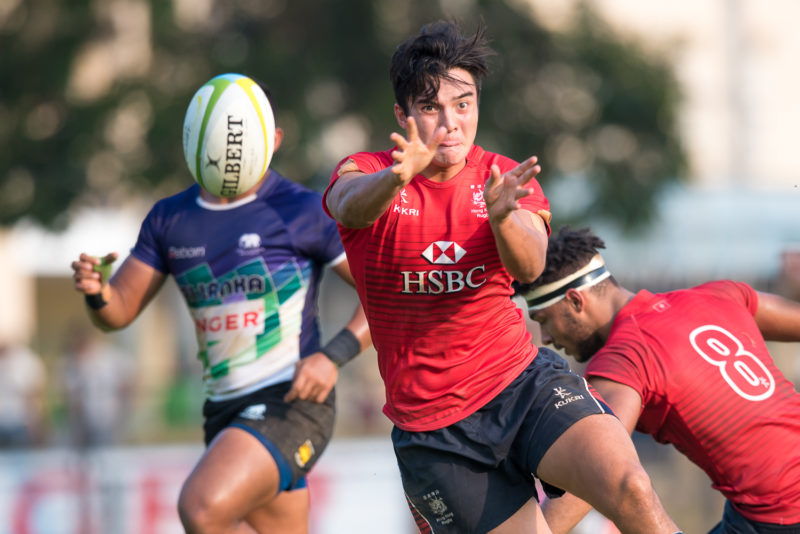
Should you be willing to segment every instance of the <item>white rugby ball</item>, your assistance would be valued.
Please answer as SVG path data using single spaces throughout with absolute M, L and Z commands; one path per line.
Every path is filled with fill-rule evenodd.
M 275 126 L 271 105 L 263 90 L 249 77 L 238 74 L 230 73 L 214 77 L 199 88 L 192 98 L 185 116 L 183 128 L 183 148 L 186 161 L 191 173 L 200 186 L 212 194 L 221 197 L 235 197 L 251 189 L 267 171 L 274 152 Z

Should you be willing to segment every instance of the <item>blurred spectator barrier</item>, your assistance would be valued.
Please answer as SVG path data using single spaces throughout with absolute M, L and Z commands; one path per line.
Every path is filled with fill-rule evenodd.
M 176 504 L 181 485 L 202 451 L 201 446 L 163 445 L 165 446 L 104 448 L 89 449 L 83 454 L 71 449 L 55 449 L 25 452 L 0 453 L 0 534 L 179 534 L 183 532 L 177 515 Z M 311 534 L 365 533 L 408 534 L 416 531 L 406 506 L 392 449 L 388 437 L 357 440 L 333 440 L 308 480 L 311 490 Z

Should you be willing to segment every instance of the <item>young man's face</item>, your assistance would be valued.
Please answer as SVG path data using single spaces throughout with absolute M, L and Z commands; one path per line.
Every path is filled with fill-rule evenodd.
M 586 362 L 603 346 L 604 341 L 596 329 L 569 308 L 569 303 L 564 299 L 550 306 L 532 313 L 529 317 L 540 324 L 542 343 L 546 345 L 552 345 L 557 349 L 563 349 L 565 353 L 573 357 L 577 362 Z
M 437 150 L 431 166 L 445 168 L 461 165 L 466 161 L 466 157 L 476 138 L 478 119 L 478 95 L 473 76 L 465 70 L 456 68 L 449 71 L 449 77 L 440 79 L 439 91 L 433 101 L 420 96 L 409 104 L 409 114 L 416 120 L 420 139 L 427 144 L 440 126 L 445 126 L 447 133 Z M 401 126 L 406 128 L 405 114 L 400 111 L 397 118 Z

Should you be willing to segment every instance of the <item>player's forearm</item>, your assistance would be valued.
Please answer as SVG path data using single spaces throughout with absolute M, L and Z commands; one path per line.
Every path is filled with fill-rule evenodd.
M 373 174 L 345 175 L 339 178 L 328 193 L 327 200 L 327 205 L 330 212 L 339 223 L 348 228 L 362 228 L 370 226 L 391 207 L 392 203 L 404 185 L 396 174 L 392 172 L 391 167 Z
M 365 313 L 361 304 L 360 303 L 346 326 L 358 340 L 362 352 L 372 344 L 371 335 Z
M 556 498 L 548 498 L 542 504 L 542 508 L 544 516 L 553 534 L 565 534 L 575 527 L 591 509 L 590 505 L 584 501 L 566 492 L 563 496 Z
M 87 308 L 91 318 L 95 325 L 104 330 L 115 330 L 123 328 L 130 324 L 148 304 L 161 288 L 166 279 L 166 274 L 160 272 L 132 256 L 129 256 L 110 280 L 102 286 L 99 301 L 92 299 L 87 300 Z M 78 289 L 85 292 L 84 286 Z
M 351 319 L 346 326 L 323 347 L 319 350 L 338 366 L 336 367 L 341 367 L 360 354 L 370 345 L 371 341 L 369 329 L 363 307 L 359 304 Z
M 499 255 L 504 266 L 513 278 L 523 283 L 531 283 L 540 275 L 544 268 L 547 243 L 547 235 L 532 224 L 526 218 L 539 217 L 526 210 L 516 210 L 500 221 L 490 221 L 494 235 Z
M 90 295 L 85 298 L 87 312 L 93 324 L 103 331 L 112 331 L 121 329 L 130 324 L 135 316 L 128 313 L 122 297 L 110 284 L 105 284 L 98 295 L 92 296 Z

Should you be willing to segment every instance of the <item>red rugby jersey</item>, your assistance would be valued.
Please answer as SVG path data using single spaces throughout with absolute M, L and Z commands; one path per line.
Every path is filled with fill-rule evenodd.
M 418 175 L 400 192 L 389 210 L 372 226 L 362 229 L 338 227 L 368 320 L 386 392 L 385 414 L 399 427 L 413 432 L 443 428 L 475 412 L 517 377 L 536 355 L 519 308 L 510 300 L 512 279 L 500 261 L 483 198 L 483 187 L 490 175 L 490 165 L 498 164 L 502 173 L 518 165 L 513 160 L 472 146 L 464 170 L 443 184 Z M 374 153 L 357 153 L 340 162 L 354 161 L 362 172 L 371 174 L 394 164 L 389 151 Z M 530 181 L 535 193 L 521 200 L 523 207 L 535 213 L 543 209 L 549 217 L 549 204 L 536 180 Z M 338 166 L 330 183 L 338 177 Z
M 585 375 L 604 377 L 633 387 L 642 396 L 643 408 L 636 428 L 663 443 L 671 443 L 708 474 L 714 487 L 723 493 L 743 516 L 755 521 L 788 524 L 800 522 L 800 395 L 774 364 L 753 317 L 758 305 L 756 292 L 747 284 L 719 280 L 690 289 L 658 294 L 642 291 L 620 311 L 615 320 L 607 343 L 589 362 Z

